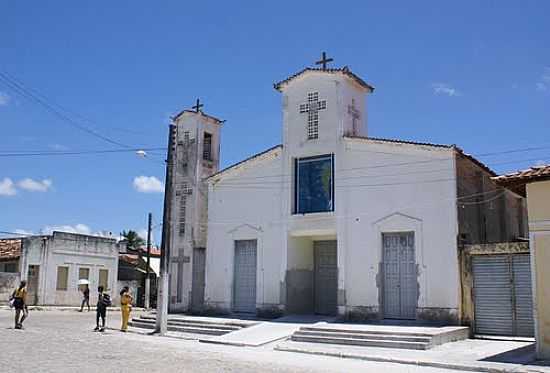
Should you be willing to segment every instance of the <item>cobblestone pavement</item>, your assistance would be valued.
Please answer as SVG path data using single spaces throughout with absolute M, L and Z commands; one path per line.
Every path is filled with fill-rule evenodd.
M 5 373 L 18 372 L 92 372 L 96 373 L 121 372 L 312 372 L 411 372 L 453 372 L 442 369 L 370 362 L 276 351 L 270 346 L 250 348 L 208 344 L 198 342 L 108 330 L 104 333 L 92 332 L 95 321 L 95 312 L 81 313 L 73 311 L 33 311 L 25 322 L 25 330 L 13 330 L 13 312 L 0 309 L 0 371 Z M 108 327 L 119 327 L 120 313 L 114 312 L 108 314 Z

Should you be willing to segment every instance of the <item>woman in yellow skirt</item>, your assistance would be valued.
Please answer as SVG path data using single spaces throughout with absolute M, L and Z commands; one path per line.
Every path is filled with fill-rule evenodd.
M 126 332 L 128 327 L 128 323 L 130 316 L 131 311 L 131 307 L 133 300 L 132 296 L 130 294 L 128 285 L 126 286 L 120 291 L 121 300 L 121 304 L 122 322 L 121 331 Z

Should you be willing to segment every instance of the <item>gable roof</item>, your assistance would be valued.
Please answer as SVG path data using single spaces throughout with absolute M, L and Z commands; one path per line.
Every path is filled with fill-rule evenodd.
M 236 169 L 248 164 L 250 164 L 260 160 L 268 156 L 269 155 L 274 154 L 277 150 L 282 149 L 283 145 L 279 144 L 259 153 L 253 155 L 241 161 L 229 166 L 206 178 L 206 180 L 211 181 L 218 179 L 223 176 L 228 172 Z
M 199 114 L 206 117 L 207 118 L 211 119 L 220 124 L 224 123 L 226 121 L 207 114 L 201 111 L 197 112 L 193 110 L 185 109 L 175 115 L 170 118 L 175 121 L 176 120 L 182 115 L 185 113 Z
M 473 156 L 465 152 L 459 147 L 454 144 L 442 144 L 421 142 L 402 140 L 382 138 L 369 137 L 361 136 L 345 136 L 345 138 L 355 139 L 372 140 L 370 141 L 384 142 L 413 145 L 420 146 L 425 146 L 438 148 L 453 149 L 460 155 L 468 159 L 475 164 L 484 170 L 492 176 L 497 176 L 497 174 L 489 167 L 482 162 L 477 159 Z
M 374 91 L 374 87 L 367 83 L 355 74 L 346 66 L 342 68 L 329 68 L 325 69 L 319 68 L 314 68 L 308 67 L 293 75 L 279 82 L 274 84 L 275 89 L 281 92 L 283 87 L 295 79 L 309 72 L 321 72 L 331 74 L 340 74 L 345 76 L 351 79 L 361 86 L 371 91 Z
M 0 261 L 16 260 L 16 259 L 20 258 L 21 254 L 21 239 L 0 239 Z
M 550 180 L 550 163 L 545 165 L 537 166 L 530 167 L 529 169 L 518 171 L 514 173 L 507 174 L 493 177 L 492 180 L 498 184 L 504 186 L 516 185 L 525 184 L 532 182 L 539 181 Z

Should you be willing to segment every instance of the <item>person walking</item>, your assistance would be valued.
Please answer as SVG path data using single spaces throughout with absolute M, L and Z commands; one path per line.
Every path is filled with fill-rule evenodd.
M 130 316 L 133 299 L 129 291 L 129 286 L 124 286 L 120 293 L 121 299 L 121 307 L 122 321 L 121 332 L 127 332 L 128 327 L 128 323 Z
M 83 312 L 84 305 L 86 304 L 88 309 L 88 313 L 90 311 L 89 296 L 90 292 L 89 290 L 89 286 L 86 284 L 83 289 L 83 300 L 82 300 L 80 312 Z
M 106 319 L 106 315 L 107 307 L 111 306 L 111 301 L 110 297 L 104 290 L 103 286 L 98 286 L 98 298 L 96 308 L 96 326 L 94 330 L 95 331 L 105 332 Z M 100 327 L 100 318 L 102 322 Z
M 28 309 L 26 303 L 27 290 L 26 285 L 26 281 L 21 281 L 19 287 L 14 291 L 12 295 L 13 301 L 13 305 L 15 309 L 15 329 L 23 329 L 23 322 L 28 316 Z

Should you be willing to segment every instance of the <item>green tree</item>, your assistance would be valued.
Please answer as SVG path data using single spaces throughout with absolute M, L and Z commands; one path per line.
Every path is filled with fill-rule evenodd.
M 122 231 L 121 235 L 124 237 L 127 242 L 126 244 L 127 248 L 127 249 L 134 250 L 138 250 L 143 246 L 145 245 L 145 240 L 138 235 L 138 233 L 132 230 L 127 230 L 129 231 Z

